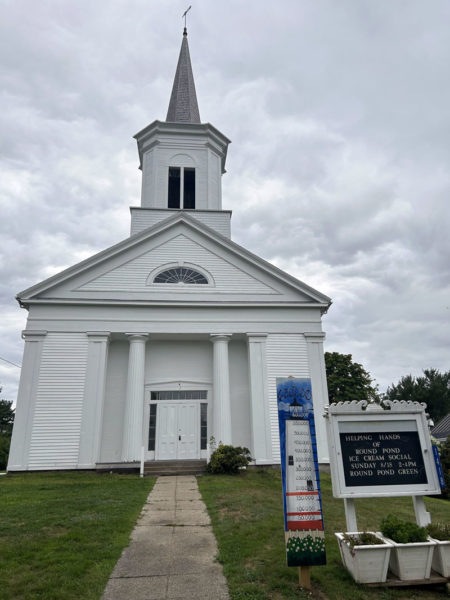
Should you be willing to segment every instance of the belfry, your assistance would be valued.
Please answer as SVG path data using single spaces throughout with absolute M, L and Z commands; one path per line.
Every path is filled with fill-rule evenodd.
M 327 398 L 321 318 L 331 303 L 329 298 L 231 241 L 231 211 L 222 208 L 222 181 L 230 140 L 211 124 L 201 122 L 185 28 L 165 122 L 156 120 L 136 134 L 142 180 L 141 205 L 132 207 L 130 236 L 105 250 L 17 294 L 17 300 L 30 313 L 23 335 L 25 347 L 8 471 L 68 469 L 138 469 L 142 462 L 158 464 L 163 473 L 165 464 L 187 461 L 201 465 L 207 461 L 211 441 L 249 447 L 256 465 L 280 464 L 275 379 L 288 376 L 311 378 L 320 462 L 329 462 L 323 414 Z

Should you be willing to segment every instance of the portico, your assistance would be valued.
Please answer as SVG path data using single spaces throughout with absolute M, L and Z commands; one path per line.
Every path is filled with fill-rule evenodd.
M 207 457 L 207 446 L 212 436 L 217 443 L 251 446 L 253 454 L 262 432 L 265 446 L 270 448 L 270 442 L 261 426 L 269 417 L 264 411 L 264 394 L 265 356 L 259 353 L 255 362 L 253 345 L 264 343 L 265 336 L 261 334 L 254 336 L 240 333 L 230 334 L 181 334 L 141 333 L 111 334 L 109 345 L 110 364 L 103 363 L 107 394 L 102 412 L 103 422 L 100 432 L 100 450 L 97 462 L 135 462 L 140 460 L 143 445 L 145 460 L 201 459 Z M 118 450 L 118 435 L 113 435 L 111 417 L 115 398 L 125 390 L 125 400 L 123 408 L 123 438 L 119 454 Z M 126 386 L 114 391 L 115 382 L 120 370 L 122 380 L 126 369 Z M 251 411 L 247 405 L 248 394 L 255 399 L 256 407 Z

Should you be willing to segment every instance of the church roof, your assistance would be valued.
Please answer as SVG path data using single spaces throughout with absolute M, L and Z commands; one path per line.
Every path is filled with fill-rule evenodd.
M 84 273 L 88 274 L 90 269 L 117 261 L 130 263 L 129 257 L 125 255 L 128 250 L 136 249 L 138 255 L 142 255 L 143 247 L 147 241 L 178 226 L 182 225 L 189 230 L 197 232 L 216 246 L 215 255 L 220 256 L 227 252 L 227 259 L 229 263 L 253 265 L 261 274 L 266 273 L 276 286 L 276 281 L 289 287 L 294 295 L 290 295 L 290 300 L 283 299 L 280 294 L 259 297 L 258 304 L 289 305 L 318 308 L 325 313 L 332 301 L 328 297 L 286 273 L 215 231 L 188 214 L 184 211 L 176 211 L 172 216 L 73 266 L 19 293 L 16 297 L 20 305 L 26 308 L 33 302 L 41 302 L 64 301 L 63 296 L 52 297 L 42 295 L 59 285 L 71 280 L 75 277 Z M 222 292 L 210 303 L 225 306 L 240 303 L 240 299 L 236 297 L 233 301 L 225 299 Z M 119 302 L 133 299 L 128 292 L 124 295 L 116 292 L 113 297 Z M 103 293 L 97 297 L 97 301 L 104 302 L 110 301 L 114 298 L 106 298 Z M 75 303 L 89 302 L 89 298 L 81 298 L 78 290 L 78 298 Z M 208 303 L 207 297 L 202 297 L 202 303 Z M 243 303 L 247 305 L 252 304 L 242 298 Z M 163 304 L 171 303 L 167 300 L 163 300 Z
M 449 413 L 439 421 L 437 425 L 431 430 L 431 435 L 438 439 L 445 439 L 450 436 L 450 413 Z
M 192 69 L 187 38 L 187 31 L 185 27 L 173 86 L 166 119 L 167 122 L 188 123 L 200 123 L 200 118 Z

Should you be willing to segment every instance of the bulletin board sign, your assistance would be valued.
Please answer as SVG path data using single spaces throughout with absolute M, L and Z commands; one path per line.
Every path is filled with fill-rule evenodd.
M 316 438 L 311 385 L 310 379 L 290 378 L 276 378 L 280 442 L 286 551 L 288 566 L 326 565 L 325 545 Z
M 328 407 L 327 426 L 333 489 L 334 497 L 349 498 L 383 496 L 418 496 L 442 493 L 427 422 L 424 405 L 411 402 L 386 402 L 386 409 L 377 405 L 367 405 L 367 402 L 341 402 Z

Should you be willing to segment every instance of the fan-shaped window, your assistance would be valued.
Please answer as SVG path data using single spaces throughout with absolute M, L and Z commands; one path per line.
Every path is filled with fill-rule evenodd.
M 154 278 L 154 283 L 164 283 L 175 284 L 179 283 L 188 284 L 208 284 L 207 278 L 202 274 L 190 268 L 184 267 L 174 267 L 163 271 Z

